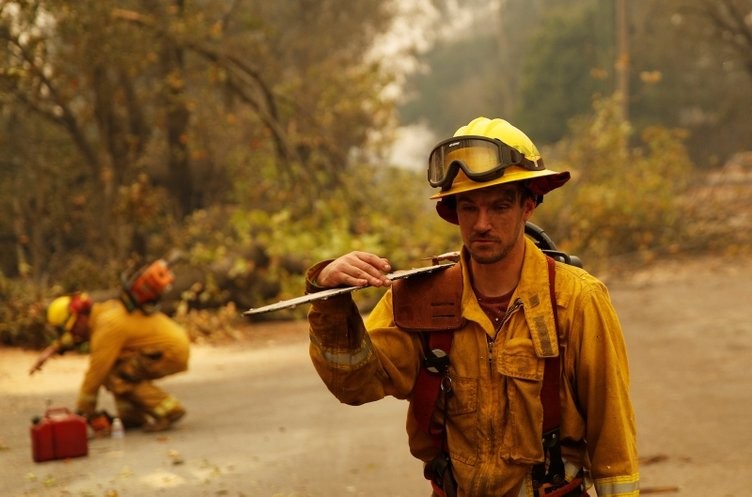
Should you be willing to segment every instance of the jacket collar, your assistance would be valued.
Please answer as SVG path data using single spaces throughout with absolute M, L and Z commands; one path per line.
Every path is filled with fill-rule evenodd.
M 512 296 L 510 306 L 514 306 L 517 301 L 522 303 L 521 309 L 517 312 L 523 312 L 536 353 L 540 357 L 556 357 L 559 353 L 558 340 L 550 294 L 547 260 L 545 255 L 531 240 L 526 237 L 526 244 L 520 281 Z M 467 248 L 462 247 L 463 281 L 463 315 L 466 319 L 477 322 L 488 332 L 494 328 L 481 309 L 473 292 L 470 279 Z

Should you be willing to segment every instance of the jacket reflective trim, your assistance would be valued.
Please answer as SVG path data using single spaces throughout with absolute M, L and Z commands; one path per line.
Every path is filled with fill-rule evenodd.
M 153 414 L 159 417 L 164 417 L 178 406 L 179 404 L 176 398 L 171 396 L 169 396 L 153 409 Z
M 572 480 L 582 471 L 582 467 L 569 462 L 563 457 L 564 463 L 565 478 L 568 482 Z
M 364 365 L 374 353 L 372 345 L 366 333 L 361 341 L 359 347 L 356 349 L 327 348 L 322 346 L 321 342 L 313 335 L 311 335 L 311 342 L 319 351 L 328 364 L 339 369 L 354 369 Z
M 541 355 L 544 357 L 551 357 L 556 355 L 553 349 L 550 338 L 550 333 L 546 325 L 546 322 L 543 316 L 535 316 L 534 320 L 536 333 L 538 334 L 541 347 Z
M 529 472 L 520 488 L 518 493 L 518 497 L 534 497 L 532 485 L 532 480 Z
M 635 475 L 606 478 L 595 480 L 595 485 L 597 493 L 599 497 L 617 497 L 639 496 L 639 474 L 633 474 Z

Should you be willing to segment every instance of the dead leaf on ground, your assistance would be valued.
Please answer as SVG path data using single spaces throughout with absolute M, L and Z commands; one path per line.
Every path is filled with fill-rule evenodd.
M 640 494 L 651 494 L 668 493 L 672 493 L 679 492 L 679 486 L 657 486 L 655 487 L 648 487 L 640 489 Z
M 640 458 L 640 465 L 648 465 L 663 462 L 669 459 L 669 456 L 665 454 L 658 454 L 656 455 L 646 456 Z

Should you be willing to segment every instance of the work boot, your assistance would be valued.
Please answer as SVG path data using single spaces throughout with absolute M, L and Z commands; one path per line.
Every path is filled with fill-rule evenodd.
M 164 416 L 156 418 L 150 423 L 144 426 L 144 432 L 158 432 L 165 431 L 169 429 L 186 414 L 186 410 L 181 406 L 176 406 Z

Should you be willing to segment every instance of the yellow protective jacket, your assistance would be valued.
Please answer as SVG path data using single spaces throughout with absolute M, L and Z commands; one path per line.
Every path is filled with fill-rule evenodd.
M 532 495 L 531 467 L 545 458 L 541 443 L 543 411 L 540 397 L 545 357 L 562 353 L 561 412 L 561 436 L 568 480 L 583 468 L 588 471 L 599 497 L 639 495 L 639 480 L 634 417 L 629 394 L 629 371 L 621 327 L 604 284 L 583 270 L 557 262 L 555 285 L 560 338 L 556 339 L 545 255 L 528 239 L 520 280 L 498 333 L 480 306 L 471 286 L 463 249 L 463 288 L 461 305 L 464 325 L 454 333 L 449 372 L 454 392 L 449 398 L 446 432 L 459 497 L 507 497 Z M 394 323 L 392 293 L 389 289 L 364 323 L 349 294 L 313 302 L 309 315 L 312 363 L 328 388 L 342 403 L 358 405 L 388 396 L 411 400 L 422 357 L 419 335 L 399 329 Z M 406 419 L 411 454 L 427 463 L 437 453 L 429 436 L 419 429 L 410 408 Z M 308 291 L 317 290 L 312 283 L 325 262 L 308 270 Z
M 98 392 L 107 379 L 118 359 L 131 357 L 138 353 L 159 354 L 161 357 L 157 364 L 165 370 L 152 372 L 152 377 L 157 378 L 165 375 L 187 370 L 190 350 L 189 337 L 182 327 L 163 313 L 144 314 L 137 310 L 129 313 L 120 300 L 115 299 L 93 304 L 90 319 L 90 354 L 89 365 L 79 392 L 77 410 L 86 413 L 93 413 L 96 408 Z

